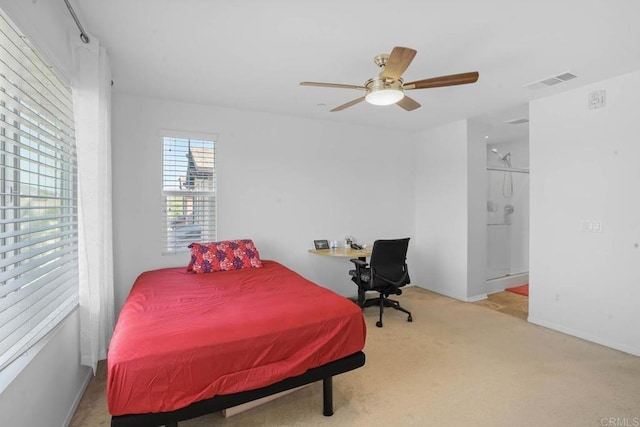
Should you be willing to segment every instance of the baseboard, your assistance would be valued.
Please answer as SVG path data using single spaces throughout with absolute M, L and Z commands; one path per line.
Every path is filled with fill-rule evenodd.
M 470 302 L 471 303 L 487 299 L 488 298 L 487 294 L 482 294 L 474 296 L 470 297 L 467 297 L 466 302 Z
M 603 338 L 579 331 L 560 325 L 533 317 L 534 316 L 528 316 L 528 322 L 553 330 L 604 346 L 620 351 L 636 356 L 640 356 L 640 349 L 614 342 Z
M 72 419 L 86 390 L 93 376 L 93 371 L 89 368 L 87 368 L 86 376 L 74 400 L 72 405 L 69 410 L 62 427 L 69 426 Z

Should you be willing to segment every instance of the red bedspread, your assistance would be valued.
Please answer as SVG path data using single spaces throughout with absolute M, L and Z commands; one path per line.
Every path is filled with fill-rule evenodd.
M 360 308 L 352 302 L 305 279 L 296 273 L 273 261 L 263 261 L 264 268 L 202 274 L 187 273 L 184 267 L 145 272 L 137 279 L 121 312 L 109 347 L 107 393 L 109 412 L 116 415 L 171 411 L 210 397 L 259 388 L 302 373 L 307 370 L 355 353 L 364 347 L 366 330 Z

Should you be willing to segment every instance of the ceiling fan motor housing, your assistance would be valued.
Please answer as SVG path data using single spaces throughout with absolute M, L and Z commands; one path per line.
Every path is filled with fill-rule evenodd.
M 378 76 L 368 80 L 365 84 L 365 86 L 369 92 L 377 91 L 382 90 L 398 90 L 402 91 L 403 81 L 402 79 L 393 80 L 391 79 L 386 79 L 382 77 Z

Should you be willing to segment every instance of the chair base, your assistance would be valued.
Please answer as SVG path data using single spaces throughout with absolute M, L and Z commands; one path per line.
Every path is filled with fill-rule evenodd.
M 380 303 L 382 300 L 383 307 L 390 307 L 394 309 L 405 313 L 408 315 L 407 320 L 408 322 L 412 322 L 412 313 L 400 306 L 400 304 L 398 301 L 387 298 L 381 296 L 377 298 L 365 299 L 361 302 L 359 297 L 357 304 L 363 309 L 367 307 L 376 306 L 380 307 Z M 381 311 L 380 320 L 376 324 L 377 327 L 382 327 L 382 309 Z

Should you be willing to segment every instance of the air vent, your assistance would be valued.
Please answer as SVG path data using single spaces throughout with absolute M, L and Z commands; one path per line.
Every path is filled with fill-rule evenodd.
M 543 85 L 551 86 L 557 84 L 564 82 L 563 81 L 557 78 L 553 77 L 541 81 L 540 83 L 545 84 Z
M 542 80 L 530 83 L 523 86 L 523 87 L 531 89 L 539 89 L 547 87 L 552 86 L 577 78 L 577 76 L 569 72 L 565 72 L 556 76 L 549 77 Z
M 571 73 L 567 72 L 562 74 L 554 77 L 563 81 L 567 81 L 572 79 L 577 78 L 577 76 Z
M 514 119 L 506 121 L 505 122 L 505 123 L 514 125 L 528 123 L 529 121 L 529 119 L 525 118 L 517 118 L 519 119 Z

